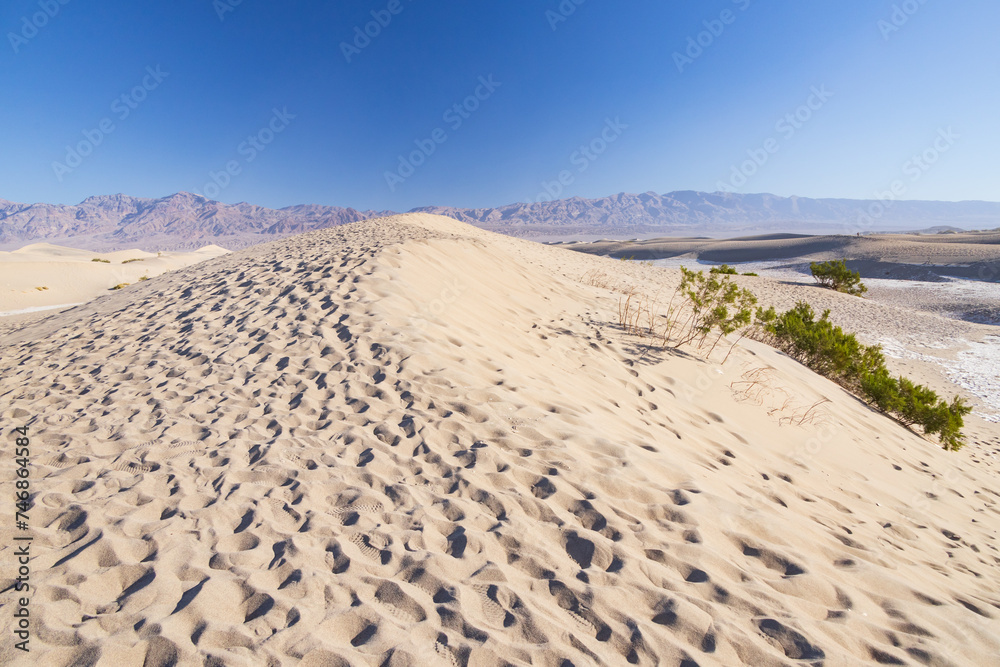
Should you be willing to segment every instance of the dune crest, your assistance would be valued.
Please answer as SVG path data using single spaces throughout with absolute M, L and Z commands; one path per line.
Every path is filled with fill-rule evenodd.
M 869 409 L 838 387 L 764 345 L 746 341 L 723 366 L 684 354 L 659 353 L 616 331 L 617 293 L 583 284 L 579 278 L 596 266 L 631 281 L 651 276 L 645 268 L 490 234 L 448 218 L 410 213 L 306 234 L 211 259 L 51 317 L 0 339 L 0 415 L 9 427 L 28 424 L 33 444 L 33 641 L 30 661 L 13 648 L 11 614 L 0 614 L 0 663 L 9 664 L 553 665 L 991 664 L 1000 653 L 1000 485 L 994 458 L 974 466 L 964 452 L 950 454 Z M 13 516 L 5 505 L 0 560 L 12 562 Z

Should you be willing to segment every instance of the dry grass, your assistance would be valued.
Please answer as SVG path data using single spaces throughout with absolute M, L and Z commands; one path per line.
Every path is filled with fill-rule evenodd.
M 618 280 L 606 272 L 595 269 L 589 271 L 582 276 L 580 280 L 585 284 L 596 287 L 622 293 L 626 292 L 627 288 L 622 285 Z
M 741 402 L 749 402 L 758 406 L 768 406 L 767 415 L 777 418 L 779 425 L 803 426 L 807 424 L 824 424 L 828 415 L 820 407 L 829 402 L 829 398 L 821 398 L 809 406 L 796 404 L 794 397 L 790 392 L 775 384 L 774 377 L 775 369 L 771 367 L 757 367 L 746 370 L 741 376 L 741 380 L 730 383 L 735 399 Z
M 773 374 L 775 369 L 771 367 L 760 367 L 748 370 L 741 375 L 742 380 L 732 382 L 729 387 L 733 390 L 737 400 L 751 402 L 757 405 L 763 405 L 765 398 L 774 392 Z
M 618 323 L 624 333 L 656 341 L 661 350 L 670 347 L 675 349 L 689 345 L 701 352 L 707 345 L 706 360 L 710 357 L 725 334 L 705 324 L 705 311 L 698 313 L 691 305 L 685 292 L 679 287 L 675 289 L 665 307 L 661 307 L 659 290 L 652 298 L 633 287 L 622 290 L 618 306 Z M 735 346 L 746 336 L 754 325 L 747 325 L 729 332 L 737 334 L 722 363 L 726 362 Z
M 800 426 L 807 424 L 821 424 L 825 422 L 826 414 L 818 409 L 823 404 L 831 402 L 829 398 L 822 398 L 806 408 L 793 408 L 793 414 L 780 417 L 779 424 L 786 424 Z

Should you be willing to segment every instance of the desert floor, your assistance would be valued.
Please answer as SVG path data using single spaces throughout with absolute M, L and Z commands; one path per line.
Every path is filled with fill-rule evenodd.
M 13 427 L 26 426 L 30 436 L 32 506 L 27 530 L 16 529 L 13 503 L 3 505 L 0 531 L 0 663 L 32 665 L 678 665 L 1000 665 L 1000 429 L 980 396 L 966 448 L 954 454 L 900 425 L 778 352 L 751 340 L 740 343 L 726 363 L 692 349 L 662 350 L 620 330 L 616 316 L 623 287 L 654 297 L 672 292 L 679 272 L 502 237 L 437 216 L 415 214 L 367 221 L 265 244 L 182 268 L 59 312 L 26 314 L 0 320 L 0 408 L 6 451 L 5 497 L 14 497 Z M 845 327 L 927 350 L 954 338 L 985 345 L 995 327 L 765 276 L 738 279 L 779 308 L 806 297 Z M 15 649 L 15 537 L 30 536 L 30 655 Z M 927 361 L 900 354 L 895 363 L 948 389 L 973 395 Z
M 867 234 L 862 236 L 834 235 L 773 234 L 727 239 L 697 238 L 658 238 L 639 241 L 601 241 L 571 244 L 574 249 L 588 253 L 640 259 L 659 259 L 688 255 L 711 262 L 748 262 L 811 257 L 819 259 L 847 259 L 863 262 L 903 266 L 922 265 L 954 275 L 997 281 L 1000 270 L 1000 231 L 930 234 Z M 991 273 L 979 275 L 978 270 L 984 266 Z M 974 269 L 965 273 L 961 269 Z
M 139 250 L 100 252 L 63 247 L 46 243 L 35 243 L 11 252 L 0 252 L 0 317 L 33 313 L 87 302 L 121 284 L 138 283 L 143 277 L 152 278 L 160 274 L 222 255 L 229 251 L 217 246 L 206 246 L 196 251 L 152 253 Z

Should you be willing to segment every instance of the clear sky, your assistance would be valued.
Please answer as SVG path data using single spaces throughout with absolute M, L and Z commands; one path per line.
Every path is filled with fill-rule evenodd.
M 119 193 L 153 198 L 190 190 L 227 203 L 246 201 L 270 207 L 307 203 L 399 210 L 431 204 L 484 208 L 548 195 L 596 197 L 623 192 L 723 189 L 816 197 L 872 198 L 901 182 L 903 199 L 1000 200 L 1000 4 L 994 0 L 630 0 L 479 0 L 472 2 L 417 0 L 312 1 L 308 0 L 8 0 L 0 5 L 0 86 L 0 199 L 75 204 L 89 195 Z

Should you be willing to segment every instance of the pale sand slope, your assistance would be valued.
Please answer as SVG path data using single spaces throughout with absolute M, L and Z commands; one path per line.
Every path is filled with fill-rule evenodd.
M 47 665 L 619 665 L 995 665 L 1000 654 L 1000 480 L 995 462 L 970 463 L 980 444 L 953 455 L 905 430 L 799 365 L 761 344 L 747 343 L 724 366 L 685 355 L 655 353 L 616 332 L 618 293 L 581 284 L 583 273 L 598 266 L 633 281 L 646 269 L 493 235 L 441 217 L 410 215 L 351 224 L 252 248 L 166 275 L 6 335 L 0 350 L 0 414 L 5 428 L 29 423 L 33 439 L 32 652 L 29 659 L 13 651 L 11 579 L 0 582 L 0 664 Z M 11 502 L 0 517 L 0 559 L 9 578 L 14 557 Z M 769 391 L 739 395 L 729 388 L 745 372 L 766 368 Z M 807 407 L 823 397 L 830 400 L 798 427 Z
M 0 316 L 31 310 L 38 310 L 87 301 L 122 283 L 137 283 L 143 275 L 150 278 L 169 271 L 222 255 L 228 251 L 218 246 L 206 246 L 194 252 L 166 252 L 158 254 L 137 250 L 102 253 L 63 247 L 45 243 L 36 243 L 12 252 L 0 252 Z M 96 258 L 108 260 L 108 263 L 91 261 Z M 143 261 L 122 263 L 134 259 Z
M 874 286 L 866 298 L 854 297 L 820 287 L 809 277 L 800 276 L 795 280 L 770 280 L 764 277 L 734 276 L 734 281 L 756 293 L 762 303 L 783 311 L 793 307 L 798 300 L 810 303 L 818 316 L 829 309 L 831 321 L 858 336 L 864 344 L 882 344 L 888 357 L 887 364 L 892 372 L 904 374 L 933 389 L 946 399 L 958 394 L 966 398 L 974 408 L 976 414 L 966 419 L 971 440 L 994 440 L 1000 445 L 1000 392 L 995 381 L 990 392 L 971 392 L 955 385 L 956 377 L 948 367 L 971 354 L 977 357 L 971 360 L 987 376 L 997 377 L 1000 372 L 996 354 L 982 354 L 997 347 L 1000 330 L 997 326 L 965 321 L 926 311 L 927 298 L 921 295 L 921 283 L 893 290 L 896 294 L 886 294 L 887 290 Z M 662 268 L 636 267 L 633 281 L 655 281 Z M 972 306 L 970 300 L 955 298 L 952 305 L 967 309 Z M 996 296 L 988 296 L 982 302 L 996 308 Z M 992 285 L 984 285 L 996 293 Z

